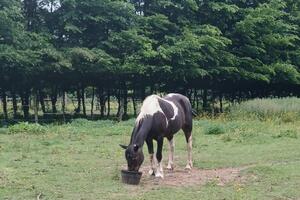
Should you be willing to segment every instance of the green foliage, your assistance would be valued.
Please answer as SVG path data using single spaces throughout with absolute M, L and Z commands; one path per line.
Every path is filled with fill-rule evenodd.
M 274 71 L 276 75 L 273 79 L 274 82 L 279 83 L 288 83 L 299 84 L 300 82 L 300 73 L 297 68 L 296 66 L 290 64 L 284 63 L 276 63 L 273 65 Z
M 220 75 L 220 71 L 225 73 L 220 76 L 227 76 L 226 72 L 231 72 L 226 70 L 232 67 L 232 57 L 230 53 L 226 52 L 226 47 L 231 44 L 230 40 L 222 36 L 221 31 L 216 27 L 209 25 L 204 25 L 195 27 L 191 29 L 185 29 L 182 35 L 178 37 L 174 43 L 163 47 L 161 50 L 165 56 L 165 58 L 170 66 L 172 66 L 172 74 L 171 76 L 179 80 L 182 80 L 186 82 L 190 79 L 200 79 L 206 77 L 211 77 L 216 78 Z
M 212 124 L 204 128 L 204 134 L 211 135 L 217 135 L 225 133 L 225 131 L 224 127 L 219 124 Z
M 299 27 L 295 24 L 286 21 L 285 19 L 288 14 L 285 10 L 286 6 L 285 2 L 280 0 L 275 0 L 268 3 L 261 4 L 256 8 L 252 8 L 246 9 L 246 17 L 241 21 L 236 23 L 236 33 L 241 37 L 240 39 L 244 42 L 238 41 L 234 43 L 240 43 L 237 54 L 240 54 L 241 59 L 240 68 L 244 71 L 245 69 L 245 77 L 255 80 L 259 80 L 269 82 L 273 79 L 280 79 L 283 71 L 287 71 L 292 70 L 292 66 L 290 65 L 289 55 L 296 49 L 295 46 L 300 41 L 296 31 Z M 279 63 L 284 63 L 285 66 L 281 66 L 286 70 L 279 70 Z M 299 72 L 295 69 L 294 72 L 297 78 Z M 276 66 L 275 74 L 272 68 L 274 65 Z M 295 77 L 288 81 L 295 82 Z M 299 80 L 296 79 L 296 84 L 299 84 Z M 290 75 L 284 74 L 288 77 Z
M 297 139 L 298 137 L 298 135 L 296 131 L 294 130 L 286 130 L 282 131 L 278 133 L 273 135 L 274 138 L 278 138 L 285 137 Z
M 0 15 L 0 34 L 1 42 L 13 47 L 6 47 L 10 51 L 31 50 L 30 55 L 40 55 L 24 62 L 12 61 L 7 63 L 3 57 L 2 66 L 15 65 L 39 66 L 37 71 L 28 69 L 29 73 L 33 72 L 66 74 L 74 71 L 82 75 L 92 73 L 104 74 L 111 73 L 137 74 L 141 76 L 156 76 L 160 73 L 170 76 L 166 83 L 174 81 L 185 82 L 196 79 L 196 83 L 209 78 L 211 81 L 210 85 L 225 81 L 237 81 L 242 80 L 266 83 L 276 83 L 299 84 L 299 63 L 297 59 L 299 50 L 299 27 L 297 23 L 297 3 L 278 0 L 266 1 L 258 1 L 250 5 L 244 2 L 225 2 L 213 1 L 201 3 L 193 0 L 181 2 L 160 0 L 155 2 L 148 2 L 140 3 L 136 1 L 131 2 L 104 0 L 106 1 L 91 0 L 83 2 L 75 0 L 58 2 L 44 0 L 39 2 L 35 1 L 27 1 L 23 3 L 24 13 L 19 12 L 21 4 L 16 1 L 2 3 Z M 45 77 L 41 76 L 42 82 Z
M 130 94 L 132 90 L 140 90 L 135 93 L 141 98 L 149 92 L 171 92 L 190 93 L 189 91 L 209 90 L 209 101 L 213 102 L 215 97 L 220 95 L 227 100 L 234 100 L 237 96 L 249 98 L 274 95 L 278 96 L 299 95 L 300 75 L 300 25 L 299 3 L 294 0 L 287 0 L 223 1 L 217 0 L 205 1 L 187 0 L 183 1 L 175 0 L 132 0 L 128 1 L 118 0 L 63 0 L 35 0 L 13 1 L 3 0 L 0 4 L 0 89 L 10 97 L 12 92 L 19 97 L 37 90 L 43 90 L 49 95 L 66 92 L 71 93 L 79 87 L 97 87 L 106 97 L 109 90 L 115 98 L 120 94 L 120 90 L 127 90 Z
M 23 26 L 22 21 L 23 17 L 19 10 L 21 6 L 19 2 L 14 0 L 10 1 L 3 0 L 0 4 L 0 44 L 7 44 L 12 45 L 14 44 L 21 33 Z
M 18 134 L 22 133 L 27 134 L 41 134 L 45 133 L 47 129 L 46 127 L 39 124 L 32 123 L 32 124 L 27 122 L 23 122 L 15 125 L 9 126 L 8 131 L 8 133 L 13 134 Z

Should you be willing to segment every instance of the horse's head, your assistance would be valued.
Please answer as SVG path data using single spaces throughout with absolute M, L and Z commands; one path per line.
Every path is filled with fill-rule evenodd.
M 123 145 L 119 145 L 124 149 L 125 149 L 125 155 L 127 162 L 128 166 L 128 170 L 131 171 L 138 171 L 144 160 L 144 156 L 143 154 L 142 147 L 140 147 L 136 144 L 132 144 L 128 146 Z

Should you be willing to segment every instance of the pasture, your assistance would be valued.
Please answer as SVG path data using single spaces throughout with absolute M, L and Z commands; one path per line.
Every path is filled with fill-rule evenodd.
M 150 0 L 0 0 L 0 200 L 92 199 L 117 200 L 142 200 L 255 199 L 300 199 L 300 13 L 300 0 L 260 0 L 250 1 Z M 184 170 L 187 158 L 186 142 L 182 130 L 174 136 L 175 148 L 174 171 L 167 171 L 168 153 L 168 143 L 165 138 L 163 152 L 164 180 L 148 176 L 150 165 L 147 147 L 143 146 L 145 161 L 140 169 L 143 173 L 140 186 L 131 186 L 121 183 L 120 171 L 129 163 L 129 172 L 139 167 L 142 159 L 141 144 L 146 139 L 152 153 L 152 138 L 158 138 L 158 160 L 161 160 L 162 135 L 171 138 L 180 127 L 184 129 L 189 142 L 189 151 L 193 147 L 193 170 Z M 156 97 L 141 107 L 146 97 L 153 94 L 163 96 L 168 93 L 178 93 L 187 97 L 190 103 L 176 95 L 172 94 L 163 101 Z M 138 112 L 140 111 L 131 143 L 127 149 L 126 158 L 119 144 L 128 145 Z M 193 146 L 191 142 L 191 107 L 195 116 L 193 126 Z M 173 139 L 170 144 L 172 150 Z
M 53 124 L 43 126 L 39 125 L 23 123 L 0 129 L 0 199 L 7 199 L 158 199 L 300 199 L 300 120 L 285 121 L 280 119 L 264 119 L 243 117 L 239 119 L 225 116 L 221 116 L 215 119 L 201 118 L 194 120 L 193 152 L 194 168 L 191 172 L 183 170 L 186 163 L 186 145 L 182 131 L 175 136 L 175 172 L 169 172 L 165 169 L 165 180 L 159 180 L 148 176 L 147 172 L 149 163 L 146 145 L 144 145 L 145 161 L 142 167 L 144 173 L 139 186 L 130 186 L 122 184 L 120 180 L 120 169 L 127 167 L 123 151 L 118 144 L 128 144 L 134 119 L 118 123 L 113 121 L 88 121 L 84 119 L 78 119 L 70 123 L 61 125 Z M 165 139 L 163 154 L 164 168 L 167 164 L 167 152 L 168 146 Z

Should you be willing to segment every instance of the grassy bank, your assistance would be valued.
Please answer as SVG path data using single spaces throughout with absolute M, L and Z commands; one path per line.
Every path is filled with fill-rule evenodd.
M 291 122 L 300 120 L 300 98 L 292 97 L 286 97 L 288 98 L 259 99 L 255 99 L 243 102 L 230 107 L 230 111 L 228 114 L 228 116 L 234 119 L 246 119 L 253 118 L 251 119 L 270 120 L 274 120 L 278 122 Z

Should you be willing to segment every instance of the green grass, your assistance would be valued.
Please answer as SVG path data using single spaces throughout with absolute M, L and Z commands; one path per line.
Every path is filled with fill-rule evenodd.
M 130 138 L 131 129 L 134 124 L 134 120 L 119 123 L 111 121 L 90 121 L 79 119 L 70 124 L 60 125 L 53 124 L 45 126 L 22 124 L 0 130 L 0 199 L 36 199 L 39 194 L 41 199 L 154 199 L 295 199 L 300 198 L 300 122 L 279 123 L 275 121 L 244 120 L 206 119 L 195 121 L 194 126 L 194 151 L 194 167 L 202 169 L 249 166 L 241 172 L 244 181 L 233 181 L 223 186 L 219 186 L 212 181 L 202 186 L 196 185 L 189 187 L 174 187 L 166 186 L 150 188 L 144 185 L 134 187 L 123 185 L 120 181 L 119 170 L 125 165 L 124 152 L 117 144 L 127 144 Z M 186 154 L 186 146 L 182 131 L 175 138 L 176 145 L 175 150 L 175 164 L 184 169 Z M 164 150 L 165 166 L 167 161 L 167 142 L 165 142 Z M 147 158 L 144 165 L 149 165 Z

